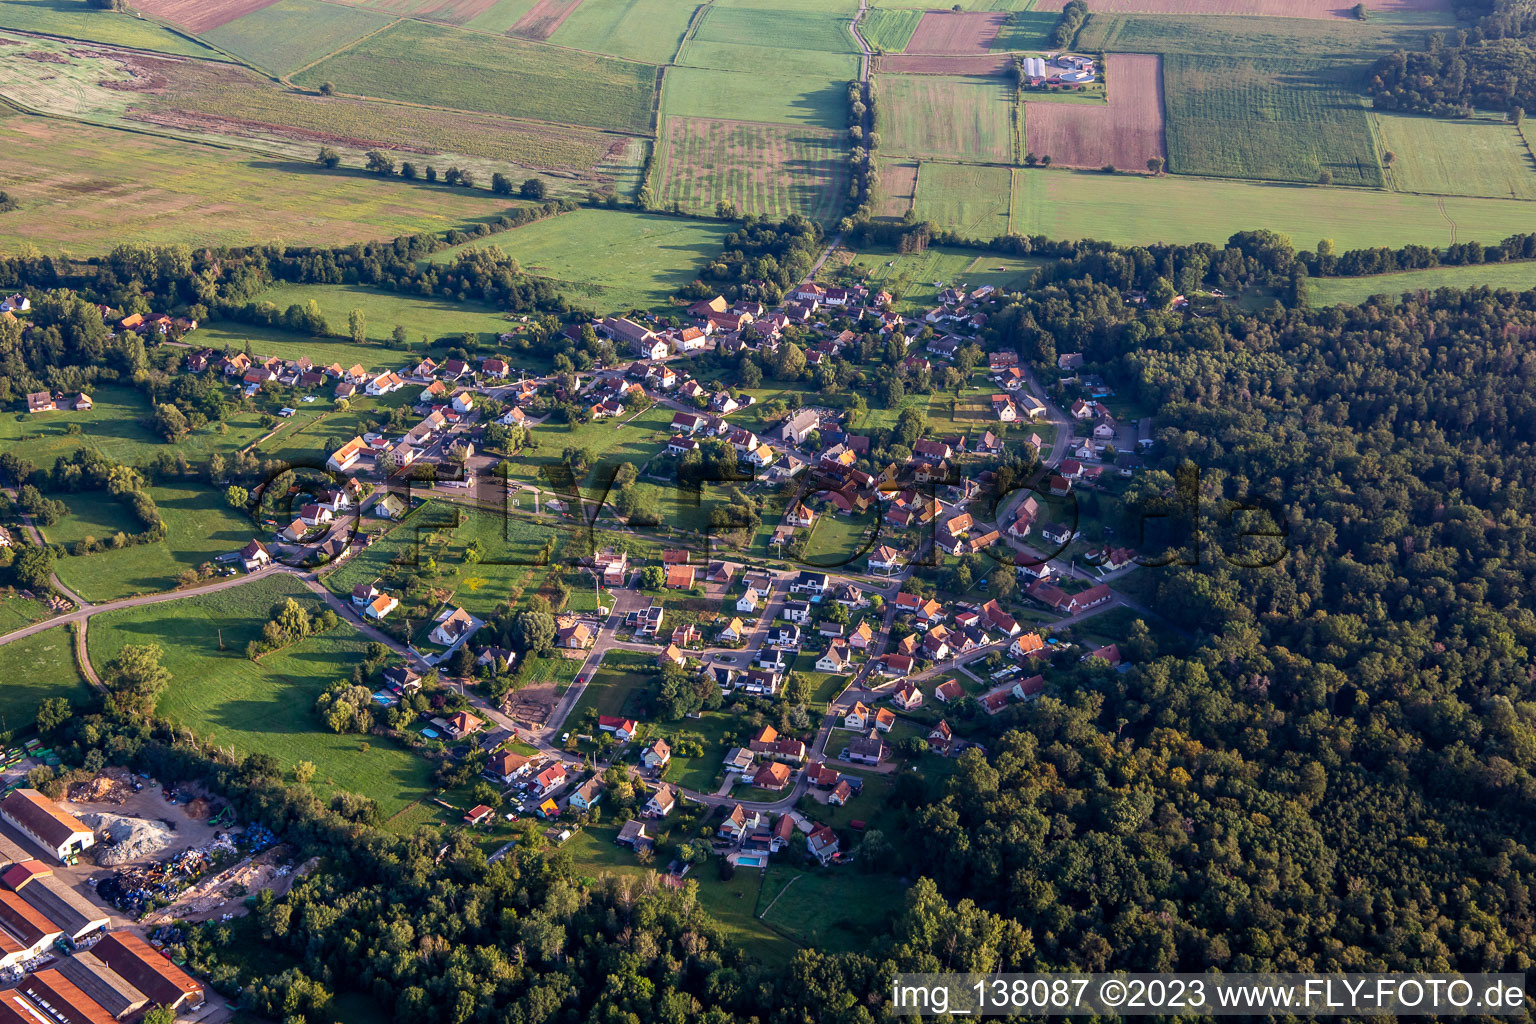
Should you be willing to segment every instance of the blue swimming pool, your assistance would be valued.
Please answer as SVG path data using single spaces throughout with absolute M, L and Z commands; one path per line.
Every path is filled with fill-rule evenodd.
M 737 862 L 737 866 L 762 867 L 766 861 L 766 857 L 759 855 L 738 855 Z

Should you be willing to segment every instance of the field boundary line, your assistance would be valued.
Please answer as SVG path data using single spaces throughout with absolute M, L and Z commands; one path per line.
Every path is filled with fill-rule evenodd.
M 1369 126 L 1373 149 L 1383 176 L 1384 187 L 1391 191 L 1400 192 L 1404 191 L 1398 185 L 1394 172 L 1385 162 L 1386 143 L 1378 115 L 1374 110 L 1367 109 L 1367 121 Z
M 300 88 L 292 84 L 291 80 L 293 76 L 300 74 L 384 32 L 407 19 L 403 18 L 398 18 L 377 29 L 349 42 L 336 50 L 282 76 L 280 80 L 294 89 Z
M 694 39 L 705 18 L 714 5 L 714 0 L 706 0 L 695 9 L 674 53 L 670 65 L 675 66 L 681 62 L 683 52 L 688 43 Z

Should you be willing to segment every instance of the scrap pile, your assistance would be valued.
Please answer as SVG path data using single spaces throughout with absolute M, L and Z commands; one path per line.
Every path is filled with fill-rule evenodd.
M 98 864 L 111 867 L 152 856 L 172 843 L 174 833 L 162 823 L 141 818 L 124 816 L 105 812 L 87 812 L 80 818 L 97 831 L 99 842 L 96 858 Z
M 104 770 L 94 778 L 71 785 L 68 794 L 71 801 L 78 803 L 102 803 L 121 804 L 135 791 L 136 785 L 131 774 L 120 768 L 110 768 Z
M 179 893 L 209 871 L 215 870 L 236 857 L 244 839 L 221 831 L 208 844 L 176 853 L 162 861 L 147 866 L 128 865 L 98 885 L 97 891 L 101 897 L 131 916 L 140 917 L 154 909 L 174 901 Z M 271 831 L 263 829 L 268 837 Z

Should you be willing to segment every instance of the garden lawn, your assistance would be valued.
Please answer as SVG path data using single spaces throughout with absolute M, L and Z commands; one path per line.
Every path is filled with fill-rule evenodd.
M 0 675 L 5 681 L 0 687 L 0 732 L 9 732 L 30 727 L 35 721 L 37 709 L 43 700 L 54 697 L 66 697 L 79 711 L 93 704 L 95 694 L 79 672 L 73 652 L 73 635 L 61 625 L 0 647 Z
M 674 311 L 671 299 L 696 278 L 707 261 L 719 255 L 732 224 L 677 218 L 624 210 L 583 209 L 499 234 L 493 243 L 518 260 L 527 272 L 552 280 L 574 303 L 597 307 L 605 311 L 634 308 Z M 451 261 L 456 248 L 433 255 L 435 264 Z
M 1375 295 L 1384 295 L 1393 300 L 1408 292 L 1431 291 L 1441 287 L 1461 289 L 1484 287 L 1526 291 L 1536 288 L 1536 262 L 1509 263 L 1435 268 L 1364 277 L 1310 279 L 1307 284 L 1307 297 L 1310 305 L 1358 304 Z
M 718 878 L 718 865 L 713 861 L 695 866 L 687 877 L 698 882 L 698 896 L 701 906 L 719 923 L 731 942 L 770 967 L 786 967 L 796 950 L 793 943 L 767 927 L 756 918 L 756 911 L 767 872 L 761 868 L 738 867 L 728 881 Z
M 344 622 L 329 632 L 251 662 L 243 655 L 248 641 L 258 638 L 271 606 L 291 595 L 315 613 L 321 606 L 311 593 L 290 576 L 269 576 L 226 591 L 101 614 L 91 620 L 87 644 L 92 663 L 101 672 L 125 644 L 158 643 L 172 678 L 155 711 L 199 736 L 241 752 L 270 754 L 288 771 L 298 761 L 310 760 L 318 767 L 314 787 L 323 797 L 341 789 L 372 798 L 386 817 L 427 794 L 431 767 L 413 752 L 382 739 L 329 733 L 313 709 L 316 698 L 331 683 L 348 679 L 352 667 L 362 659 L 366 645 L 360 634 Z
M 733 745 L 737 727 L 733 717 L 725 713 L 705 711 L 699 719 L 685 719 L 675 722 L 658 722 L 654 730 L 662 736 L 669 739 L 681 733 L 697 733 L 706 739 L 703 755 L 695 758 L 683 757 L 674 752 L 663 777 L 667 782 L 698 793 L 711 794 L 718 789 L 721 779 L 723 759 L 729 748 Z
M 1499 117 L 1458 120 L 1376 113 L 1371 116 L 1380 134 L 1383 151 L 1391 151 L 1397 159 L 1387 173 L 1392 184 L 1401 191 L 1536 200 L 1536 164 L 1518 128 Z
M 173 481 L 152 486 L 149 490 L 167 527 L 167 537 L 157 542 L 59 559 L 55 568 L 61 582 L 89 601 L 101 602 L 175 587 L 177 574 L 239 550 L 260 531 L 245 515 L 228 507 L 222 488 L 195 481 Z M 127 523 L 123 530 L 131 535 L 143 529 L 123 505 L 112 500 L 103 490 L 68 496 L 72 508 L 77 499 L 89 497 L 110 516 L 115 506 Z M 103 529 L 111 523 L 102 520 L 91 532 L 102 541 L 113 535 Z M 52 528 L 45 532 L 50 540 L 59 540 Z
M 806 564 L 821 569 L 836 569 L 845 567 L 860 560 L 879 542 L 879 512 L 878 508 L 863 516 L 848 516 L 836 515 L 828 511 L 818 516 L 804 545 L 802 557 Z
M 806 947 L 834 953 L 866 949 L 875 936 L 888 932 L 888 918 L 901 907 L 902 883 L 891 875 L 861 873 L 855 866 L 827 869 L 804 869 L 787 865 L 782 859 L 770 862 L 759 903 L 760 920 Z
M 624 715 L 640 719 L 644 718 L 656 677 L 650 670 L 655 667 L 655 654 L 614 649 L 607 652 L 602 663 L 588 682 L 568 721 L 573 721 L 581 729 L 581 715 L 590 708 L 600 716 L 615 716 Z
M 47 608 L 42 602 L 22 596 L 18 593 L 11 592 L 0 596 L 0 636 L 49 617 Z
M 1536 206 L 1523 202 L 1487 198 L 1419 196 L 1375 190 L 1137 175 L 1107 175 L 1091 172 L 1036 171 L 1016 174 L 1012 232 L 1056 238 L 1092 238 L 1126 244 L 1222 242 L 1238 231 L 1268 228 L 1289 236 L 1299 246 L 1312 247 L 1318 239 L 1331 238 L 1339 249 L 1418 244 L 1441 248 L 1454 240 L 1498 243 L 1536 215 Z
M 145 529 L 124 503 L 111 496 L 106 490 L 90 490 L 60 495 L 49 495 L 62 498 L 69 509 L 69 513 L 52 526 L 41 529 L 49 543 L 70 545 L 86 537 L 104 541 L 120 531 L 130 535 Z

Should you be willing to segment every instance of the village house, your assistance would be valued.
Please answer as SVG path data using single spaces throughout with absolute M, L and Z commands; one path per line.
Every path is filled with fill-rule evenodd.
M 485 723 L 482 719 L 466 711 L 459 711 L 447 719 L 447 729 L 450 736 L 457 739 L 473 734 L 483 728 Z
M 365 617 L 377 621 L 382 621 L 399 606 L 399 600 L 390 594 L 380 594 L 368 603 L 364 611 Z
M 671 759 L 671 750 L 669 745 L 663 738 L 657 738 L 641 753 L 641 759 L 646 768 L 657 770 L 664 769 Z
M 571 808 L 577 810 L 589 810 L 598 804 L 601 800 L 603 789 L 601 781 L 596 776 L 587 780 L 571 793 L 568 803 Z
M 899 686 L 892 696 L 892 702 L 906 711 L 912 711 L 923 705 L 923 693 L 914 683 L 907 682 Z
M 813 857 L 823 866 L 830 864 L 838 855 L 839 849 L 839 841 L 837 835 L 829 826 L 822 824 L 817 826 L 808 833 L 807 840 L 807 846 L 808 854 Z
M 585 622 L 577 621 L 569 625 L 558 629 L 556 639 L 556 646 L 566 649 L 584 650 L 590 648 L 595 640 L 595 634 L 590 626 Z
M 532 758 L 509 751 L 492 754 L 488 760 L 485 772 L 488 776 L 498 781 L 503 785 L 511 785 L 532 767 Z
M 600 731 L 611 733 L 619 742 L 627 742 L 635 733 L 638 728 L 638 723 L 633 719 L 620 716 L 600 716 L 598 722 Z
M 342 473 L 350 470 L 357 466 L 363 454 L 371 450 L 363 438 L 359 436 L 349 441 L 330 455 L 327 461 L 327 468 L 335 472 Z
M 273 560 L 266 546 L 258 539 L 254 539 L 239 551 L 238 557 L 247 572 L 253 572 L 271 565 Z
M 952 678 L 940 684 L 935 690 L 935 698 L 942 703 L 952 703 L 961 700 L 965 695 L 964 690 L 958 681 Z
M 887 747 L 875 729 L 871 728 L 868 734 L 850 739 L 845 750 L 845 760 L 870 765 L 879 765 L 887 754 Z
M 669 815 L 676 806 L 677 796 L 677 790 L 675 786 L 661 782 L 651 794 L 644 807 L 643 813 L 647 816 L 657 818 L 663 818 Z
M 954 741 L 952 730 L 945 719 L 941 719 L 928 733 L 926 739 L 929 750 L 933 753 L 945 756 L 949 754 Z
M 832 674 L 844 674 L 851 668 L 851 654 L 843 641 L 835 640 L 828 649 L 816 663 L 816 671 Z
M 482 623 L 463 608 L 456 607 L 441 615 L 429 636 L 431 642 L 440 646 L 452 648 L 466 640 Z

